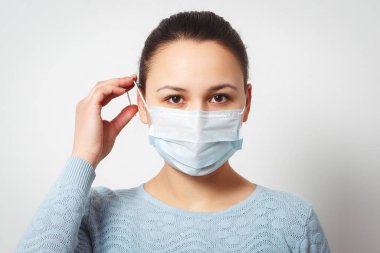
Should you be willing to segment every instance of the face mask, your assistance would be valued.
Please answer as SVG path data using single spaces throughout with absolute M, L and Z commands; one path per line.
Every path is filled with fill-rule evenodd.
M 162 158 L 173 167 L 191 176 L 200 176 L 209 174 L 217 169 L 223 164 L 238 150 L 242 148 L 242 123 L 241 118 L 246 106 L 242 110 L 238 109 L 228 110 L 212 111 L 172 109 L 172 108 L 152 106 L 148 107 L 140 91 L 135 83 L 138 92 L 150 114 L 151 122 L 149 129 L 149 143 L 153 145 Z

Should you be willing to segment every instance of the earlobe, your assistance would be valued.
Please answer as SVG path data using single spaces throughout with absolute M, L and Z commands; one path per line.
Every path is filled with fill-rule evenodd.
M 250 111 L 251 100 L 252 94 L 252 85 L 249 83 L 248 82 L 246 89 L 247 87 L 246 96 L 246 107 L 243 118 L 243 122 L 246 122 L 248 120 L 248 116 Z

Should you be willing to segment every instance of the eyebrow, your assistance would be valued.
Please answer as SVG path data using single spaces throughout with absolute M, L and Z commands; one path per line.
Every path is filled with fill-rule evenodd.
M 214 91 L 219 90 L 225 88 L 231 88 L 235 90 L 237 90 L 237 87 L 228 83 L 223 83 L 221 84 L 220 84 L 213 86 L 208 89 L 210 91 Z M 157 92 L 164 89 L 169 89 L 181 92 L 186 92 L 187 90 L 183 88 L 175 86 L 169 85 L 165 85 L 156 90 Z

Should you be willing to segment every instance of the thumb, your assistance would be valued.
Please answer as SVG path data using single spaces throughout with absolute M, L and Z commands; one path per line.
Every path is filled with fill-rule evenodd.
M 125 126 L 133 117 L 136 113 L 137 113 L 138 109 L 137 105 L 127 105 L 111 122 L 111 123 L 115 130 L 118 135 L 120 132 Z

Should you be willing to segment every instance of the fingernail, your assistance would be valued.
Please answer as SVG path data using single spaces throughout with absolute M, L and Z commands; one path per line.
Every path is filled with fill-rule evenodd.
M 136 78 L 137 78 L 137 74 L 132 74 L 131 77 Z

